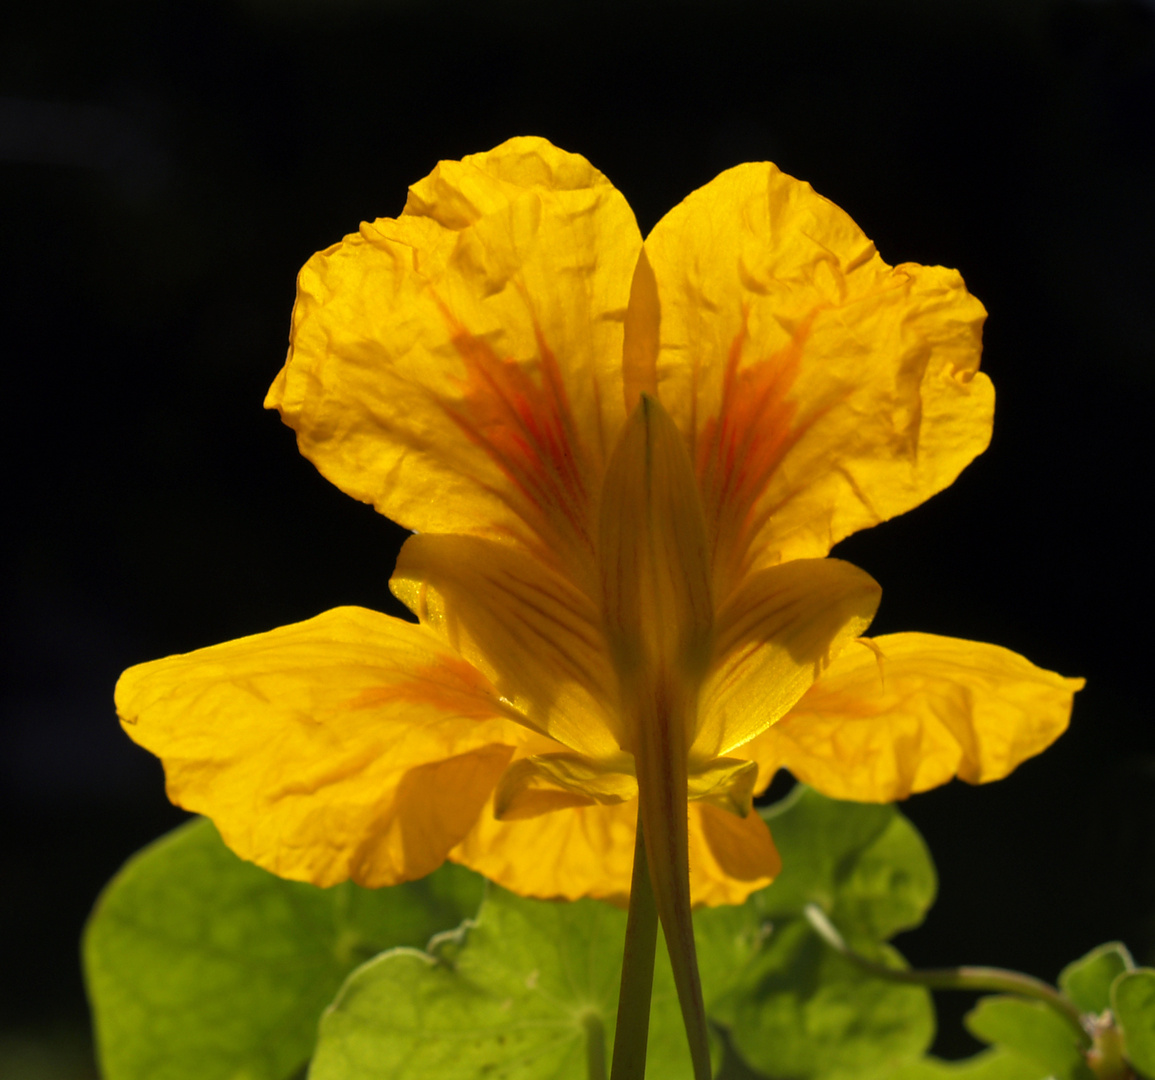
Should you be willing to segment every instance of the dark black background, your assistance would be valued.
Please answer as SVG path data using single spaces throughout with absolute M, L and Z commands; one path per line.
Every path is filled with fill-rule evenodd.
M 292 434 L 260 402 L 283 357 L 296 271 L 308 256 L 372 217 L 399 213 L 407 187 L 435 164 L 531 132 L 588 156 L 629 197 L 644 231 L 689 191 L 741 160 L 771 159 L 850 211 L 889 260 L 957 266 L 990 311 L 984 363 L 999 393 L 994 445 L 952 488 L 912 514 L 845 542 L 837 551 L 877 576 L 886 592 L 875 630 L 919 629 L 1000 642 L 1062 672 L 1088 676 L 1069 735 L 1006 781 L 978 790 L 956 784 L 906 804 L 938 860 L 942 894 L 925 927 L 898 942 L 915 963 L 996 962 L 1053 979 L 1062 964 L 1103 939 L 1124 938 L 1142 960 L 1155 961 L 1155 746 L 1151 722 L 1150 415 L 1155 366 L 1155 8 L 1138 0 L 861 0 L 471 3 L 272 0 L 190 3 L 37 1 L 0 15 L 0 356 L 5 509 L 0 760 L 0 1069 L 19 1060 L 27 1078 L 86 1077 L 77 935 L 97 891 L 128 854 L 181 819 L 164 799 L 159 766 L 120 734 L 111 705 L 112 683 L 125 665 L 271 628 L 346 602 L 384 609 L 399 530 L 328 485 L 295 451 Z M 955 1004 L 944 1000 L 943 1052 L 964 1053 Z

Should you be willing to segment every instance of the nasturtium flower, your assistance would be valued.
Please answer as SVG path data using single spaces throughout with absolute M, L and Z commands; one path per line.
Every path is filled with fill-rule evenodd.
M 863 639 L 881 594 L 869 575 L 828 553 L 841 538 L 909 510 L 948 485 L 989 442 L 994 390 L 979 366 L 984 310 L 951 269 L 887 264 L 844 211 L 766 162 L 729 169 L 664 216 L 644 243 L 626 199 L 587 161 L 536 138 L 518 138 L 462 161 L 444 162 L 412 188 L 399 218 L 377 220 L 312 258 L 300 273 L 288 358 L 267 396 L 326 478 L 411 530 L 390 583 L 417 623 L 358 608 L 335 609 L 305 622 L 129 669 L 116 692 L 128 734 L 163 760 L 172 801 L 210 817 L 236 853 L 290 879 L 384 886 L 424 875 L 451 858 L 526 896 L 626 898 L 639 811 L 659 903 L 735 904 L 771 880 L 779 865 L 770 834 L 750 802 L 781 766 L 834 797 L 890 801 L 958 777 L 973 783 L 1002 777 L 1064 730 L 1078 680 L 1064 679 L 996 646 L 915 633 Z

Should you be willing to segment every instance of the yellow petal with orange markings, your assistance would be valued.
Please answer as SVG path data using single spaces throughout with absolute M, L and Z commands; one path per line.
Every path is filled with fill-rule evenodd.
M 460 653 L 487 674 L 503 697 L 512 703 L 536 730 L 596 761 L 609 761 L 619 753 L 621 728 L 616 709 L 617 693 L 602 636 L 598 612 L 587 596 L 551 567 L 525 557 L 516 547 L 475 537 L 422 535 L 409 538 L 400 553 L 390 585 L 395 594 Z
M 691 751 L 691 761 L 731 753 L 788 712 L 835 657 L 870 624 L 882 593 L 873 578 L 849 563 L 834 559 L 798 560 L 754 573 L 718 614 L 715 647 L 716 659 L 702 693 L 700 726 Z
M 501 821 L 519 820 L 566 807 L 621 803 L 637 798 L 637 786 L 632 757 L 624 754 L 607 763 L 597 763 L 575 754 L 555 753 L 523 758 L 514 762 L 503 775 L 494 795 L 494 814 Z M 744 761 L 742 765 L 757 771 L 752 762 Z
M 543 557 L 589 555 L 589 500 L 624 416 L 621 362 L 625 311 L 641 241 L 632 211 L 620 193 L 582 157 L 564 152 L 540 138 L 519 138 L 463 160 L 441 162 L 428 178 L 413 186 L 401 217 L 379 220 L 312 258 L 299 275 L 288 360 L 265 400 L 297 431 L 301 450 L 329 480 L 410 529 L 520 538 Z
M 579 806 L 522 820 L 500 821 L 493 814 L 492 803 L 480 814 L 473 829 L 448 857 L 473 869 L 503 887 L 524 896 L 572 900 L 587 896 L 608 900 L 623 907 L 629 896 L 635 838 L 637 801 L 614 804 Z
M 1020 655 L 996 645 L 919 633 L 902 633 L 872 639 L 882 659 L 866 648 L 850 646 L 783 720 L 739 752 L 760 763 L 760 783 L 768 783 L 775 770 L 782 766 L 829 797 L 886 803 L 943 784 L 955 776 L 972 784 L 998 780 L 1052 743 L 1067 728 L 1074 695 L 1085 683 L 1037 667 Z
M 116 706 L 128 735 L 163 760 L 169 797 L 178 805 L 210 817 L 234 852 L 284 877 L 327 886 L 349 878 L 372 888 L 420 877 L 435 869 L 473 826 L 520 741 L 531 733 L 517 723 L 488 680 L 425 629 L 363 608 L 339 608 L 298 624 L 131 668 L 119 679 Z
M 781 870 L 781 861 L 767 825 L 755 809 L 742 818 L 708 803 L 696 802 L 690 805 L 689 829 L 691 860 L 691 896 L 694 907 L 744 903 L 752 893 L 769 885 Z
M 978 371 L 984 311 L 954 271 L 908 264 L 890 268 L 850 217 L 810 187 L 765 162 L 732 168 L 687 198 L 659 222 L 644 245 L 657 282 L 662 338 L 657 365 L 660 397 L 691 444 L 716 545 L 715 563 L 720 601 L 749 568 L 826 554 L 839 539 L 912 508 L 949 484 L 989 442 L 994 391 Z

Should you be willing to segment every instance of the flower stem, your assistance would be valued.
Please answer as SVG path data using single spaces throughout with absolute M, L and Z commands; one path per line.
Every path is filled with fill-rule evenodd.
M 634 859 L 611 1073 L 611 1080 L 644 1080 L 658 919 L 649 869 L 640 814 L 637 827 Z
M 1078 1034 L 1080 1046 L 1090 1046 L 1090 1039 L 1082 1024 L 1079 1010 L 1050 985 L 1032 976 L 1000 968 L 973 966 L 923 970 L 895 969 L 868 959 L 851 948 L 821 908 L 811 902 L 804 909 L 805 918 L 826 943 L 862 969 L 881 978 L 896 982 L 921 985 L 931 989 L 946 989 L 1002 992 L 1042 1001 L 1062 1017 Z

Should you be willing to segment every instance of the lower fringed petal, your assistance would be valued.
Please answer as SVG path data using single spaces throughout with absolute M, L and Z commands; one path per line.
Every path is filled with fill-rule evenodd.
M 637 799 L 625 803 L 567 808 L 528 819 L 497 821 L 490 805 L 484 809 L 470 833 L 448 856 L 467 866 L 515 893 L 547 899 L 599 898 L 625 908 L 629 898 L 637 809 Z M 782 866 L 769 829 L 755 809 L 744 819 L 696 800 L 688 808 L 691 902 L 694 907 L 740 904 L 756 891 L 769 885 Z
M 696 907 L 743 903 L 752 893 L 769 885 L 781 870 L 781 861 L 767 825 L 755 809 L 742 818 L 707 803 L 690 803 L 689 829 L 692 903 Z
M 494 817 L 492 802 L 483 810 L 469 834 L 448 854 L 451 859 L 475 870 L 505 888 L 524 896 L 571 900 L 586 897 L 600 898 L 625 907 L 629 897 L 637 814 L 637 799 L 617 804 L 573 807 L 522 820 L 500 821 Z
M 180 806 L 213 819 L 226 843 L 239 855 L 282 876 L 325 886 L 349 879 L 374 888 L 420 877 L 434 870 L 474 824 L 516 749 L 531 733 L 513 721 L 488 680 L 423 628 L 364 609 L 343 607 L 296 625 L 131 668 L 122 676 L 116 691 L 117 708 L 128 735 L 163 760 L 169 797 Z
M 873 638 L 870 648 L 850 646 L 843 652 L 786 717 L 737 752 L 759 762 L 759 789 L 767 785 L 777 768 L 784 768 L 831 798 L 888 802 L 944 784 L 955 776 L 973 785 L 1003 778 L 1025 760 L 1049 746 L 1068 726 L 1074 695 L 1085 683 L 1037 667 L 1023 657 L 1000 646 L 926 634 L 906 633 Z

